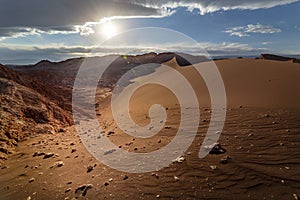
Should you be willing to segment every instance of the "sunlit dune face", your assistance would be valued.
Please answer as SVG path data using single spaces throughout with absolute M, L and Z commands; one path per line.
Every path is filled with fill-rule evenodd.
M 116 35 L 118 31 L 117 26 L 111 22 L 109 20 L 107 23 L 106 21 L 103 25 L 102 23 L 101 30 L 101 32 L 105 38 L 110 38 Z

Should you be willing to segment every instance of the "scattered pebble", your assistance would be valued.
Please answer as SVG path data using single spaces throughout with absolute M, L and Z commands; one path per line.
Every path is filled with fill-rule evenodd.
M 41 152 L 35 152 L 33 155 L 33 157 L 45 155 L 45 153 Z
M 156 198 L 159 198 L 160 196 L 161 195 L 156 195 Z
M 221 158 L 220 163 L 223 164 L 227 164 L 231 158 L 230 156 L 223 156 L 225 157 Z
M 69 192 L 73 189 L 69 188 L 65 190 L 65 193 Z
M 113 131 L 109 131 L 107 135 L 112 135 L 116 132 Z
M 210 165 L 210 167 L 212 170 L 216 170 L 217 168 L 217 166 L 215 165 Z
M 104 155 L 107 155 L 114 152 L 115 150 L 116 152 L 116 149 L 112 149 L 107 151 L 106 152 L 105 150 Z
M 109 182 L 104 182 L 104 186 L 108 186 L 109 184 Z
M 75 191 L 76 194 L 80 193 L 83 197 L 84 196 L 87 194 L 88 189 L 94 188 L 93 187 L 93 185 L 91 184 L 87 184 L 85 185 L 79 186 Z
M 186 160 L 185 159 L 183 156 L 180 156 L 173 160 L 173 163 L 177 162 L 180 163 L 181 163 Z
M 150 175 L 157 177 L 155 178 L 159 179 L 159 175 L 155 173 L 153 173 Z
M 223 149 L 219 143 L 213 143 L 215 144 L 204 146 L 204 147 L 208 152 L 209 150 L 209 154 L 221 154 L 226 153 L 226 150 L 224 148 Z
M 124 175 L 123 180 L 127 180 L 129 178 L 128 175 Z
M 298 195 L 294 193 L 293 196 L 295 200 L 298 200 L 300 198 L 297 196 Z
M 89 165 L 87 168 L 87 173 L 91 172 L 94 168 L 93 166 Z
M 54 164 L 58 167 L 62 167 L 64 165 L 63 161 L 59 161 Z
M 249 133 L 248 136 L 249 137 L 253 136 L 253 133 Z
M 30 183 L 35 181 L 35 178 L 31 178 L 31 180 L 30 178 L 28 182 Z
M 179 177 L 175 176 L 174 177 L 175 181 L 179 181 L 180 180 Z
M 54 156 L 54 153 L 46 153 L 43 158 L 44 159 L 50 158 Z

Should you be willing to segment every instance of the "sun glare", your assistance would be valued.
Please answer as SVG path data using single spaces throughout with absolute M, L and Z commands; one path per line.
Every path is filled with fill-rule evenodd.
M 110 38 L 116 35 L 118 30 L 116 26 L 116 25 L 109 21 L 110 22 L 104 22 L 106 23 L 102 24 L 101 29 L 101 31 L 104 37 L 106 38 Z

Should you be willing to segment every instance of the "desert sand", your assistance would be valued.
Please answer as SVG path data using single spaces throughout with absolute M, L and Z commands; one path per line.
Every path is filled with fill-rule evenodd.
M 206 84 L 191 66 L 179 66 L 175 59 L 164 63 L 181 73 L 188 79 L 198 98 L 199 106 L 200 116 L 199 125 L 197 135 L 189 149 L 184 153 L 182 162 L 175 162 L 158 171 L 143 173 L 128 173 L 115 170 L 103 164 L 97 160 L 86 150 L 72 123 L 68 121 L 70 112 L 68 103 L 61 105 L 45 95 L 38 97 L 44 99 L 43 104 L 50 102 L 49 124 L 56 125 L 54 129 L 43 131 L 38 134 L 34 133 L 35 129 L 21 138 L 17 145 L 2 162 L 0 173 L 0 199 L 160 199 L 297 199 L 300 195 L 300 122 L 300 64 L 290 62 L 256 59 L 228 59 L 215 61 L 223 79 L 227 97 L 227 114 L 225 124 L 218 142 L 226 151 L 219 154 L 210 154 L 200 160 L 198 153 L 209 125 L 211 114 L 210 100 Z M 180 119 L 180 105 L 174 94 L 165 88 L 157 85 L 148 85 L 141 88 L 134 94 L 130 101 L 130 113 L 136 124 L 145 125 L 149 123 L 148 109 L 153 103 L 164 105 L 168 117 L 164 128 L 155 136 L 145 139 L 128 136 L 118 128 L 112 116 L 110 100 L 112 88 L 108 84 L 103 87 L 99 87 L 96 98 L 96 109 L 99 122 L 107 137 L 118 147 L 128 151 L 138 153 L 154 151 L 170 143 L 176 133 Z M 67 90 L 64 97 L 66 102 L 70 99 L 67 92 L 73 80 L 70 73 L 70 78 L 65 80 L 66 87 L 60 90 L 54 87 L 55 83 L 51 84 L 58 95 L 62 95 L 61 90 Z M 61 109 L 65 104 L 64 122 L 55 122 L 55 110 Z M 28 121 L 32 126 L 41 126 L 42 131 L 47 124 Z M 21 80 L 13 86 L 20 89 Z M 32 93 L 37 90 L 27 90 Z M 31 87 L 27 84 L 23 83 L 27 87 Z

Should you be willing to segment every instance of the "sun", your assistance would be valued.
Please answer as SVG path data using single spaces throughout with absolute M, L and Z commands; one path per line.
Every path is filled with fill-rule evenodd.
M 110 38 L 114 36 L 118 33 L 118 29 L 117 26 L 110 21 L 107 22 L 106 21 L 103 25 L 102 23 L 101 30 L 102 35 L 106 38 Z

